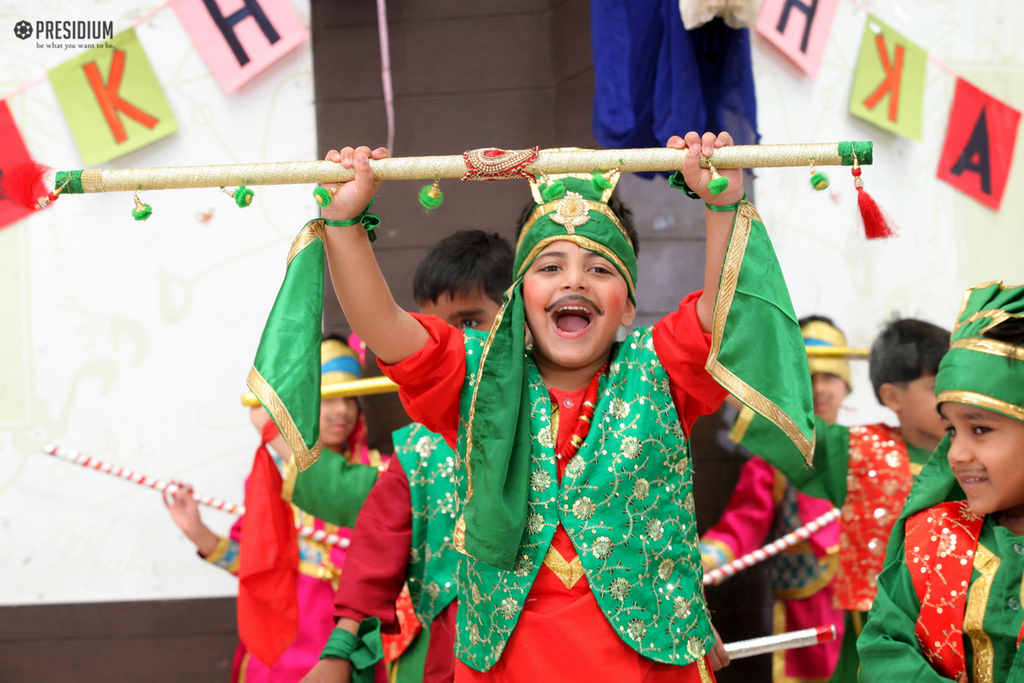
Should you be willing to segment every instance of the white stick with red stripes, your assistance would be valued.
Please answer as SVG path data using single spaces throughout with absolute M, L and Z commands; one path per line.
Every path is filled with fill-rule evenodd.
M 834 624 L 805 629 L 725 644 L 724 646 L 731 659 L 739 659 L 782 650 L 801 648 L 835 640 L 836 632 Z
M 49 444 L 43 447 L 43 452 L 47 454 L 81 466 L 89 468 L 156 490 L 173 494 L 181 488 L 179 485 L 162 481 L 133 471 L 98 460 L 78 451 Z M 307 526 L 297 526 L 300 537 L 305 538 L 331 546 L 347 547 L 350 542 L 349 538 L 330 533 Z M 192 495 L 197 503 L 233 514 L 240 515 L 245 514 L 245 507 L 210 496 L 203 495 L 193 491 Z
M 834 508 L 828 512 L 820 516 L 809 523 L 762 547 L 751 552 L 729 563 L 716 568 L 706 573 L 703 580 L 705 586 L 717 584 L 734 575 L 738 572 L 773 556 L 803 540 L 805 540 L 825 526 L 838 519 L 841 513 L 838 508 Z

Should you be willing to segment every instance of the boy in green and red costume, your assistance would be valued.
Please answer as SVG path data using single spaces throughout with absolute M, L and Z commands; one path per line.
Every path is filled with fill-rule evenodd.
M 390 296 L 362 229 L 345 225 L 362 214 L 377 188 L 367 159 L 386 157 L 386 150 L 348 149 L 327 156 L 356 171 L 356 179 L 341 188 L 324 214 L 327 252 L 336 291 L 349 322 L 375 352 L 389 375 L 401 385 L 403 401 L 413 417 L 458 446 L 461 487 L 454 546 L 464 552 L 460 566 L 456 680 L 536 681 L 564 673 L 595 680 L 711 681 L 713 633 L 703 598 L 701 561 L 695 523 L 687 435 L 696 417 L 716 409 L 728 389 L 771 418 L 791 439 L 790 450 L 809 458 L 813 450 L 812 405 L 805 351 L 779 265 L 754 208 L 744 200 L 741 172 L 728 171 L 729 189 L 715 196 L 710 190 L 711 173 L 700 168 L 700 157 L 731 141 L 728 135 L 692 134 L 669 141 L 669 146 L 690 149 L 676 183 L 708 204 L 705 291 L 688 296 L 677 311 L 650 328 L 634 330 L 621 345 L 614 342 L 620 325 L 630 325 L 635 314 L 636 238 L 607 206 L 617 172 L 539 180 L 535 188 L 538 205 L 521 230 L 512 285 L 491 335 L 465 334 L 402 311 Z M 767 354 L 786 360 L 770 366 L 759 361 Z
M 831 679 L 832 683 L 855 683 L 858 667 L 855 643 L 875 595 L 877 575 L 881 572 L 886 541 L 911 488 L 913 480 L 943 436 L 943 426 L 935 410 L 934 383 L 939 364 L 948 348 L 948 332 L 923 320 L 905 319 L 889 323 L 872 345 L 870 375 L 877 399 L 896 413 L 901 425 L 898 429 L 884 424 L 850 427 L 816 421 L 817 440 L 812 468 L 778 448 L 784 444 L 761 417 L 743 409 L 730 436 L 778 468 L 800 492 L 828 500 L 841 509 L 838 562 L 834 585 L 835 606 L 847 612 L 840 656 Z
M 996 682 L 1024 680 L 1024 659 L 1020 647 L 1024 617 L 1020 601 L 1024 567 L 1024 287 L 1006 287 L 996 281 L 968 289 L 953 335 L 951 350 L 942 362 L 935 385 L 939 409 L 948 433 L 917 480 L 889 544 L 885 568 L 878 582 L 878 595 L 858 645 L 862 661 L 861 680 L 871 683 L 894 680 L 921 681 Z

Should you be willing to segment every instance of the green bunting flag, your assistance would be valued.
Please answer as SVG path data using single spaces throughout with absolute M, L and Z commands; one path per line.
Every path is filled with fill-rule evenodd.
M 298 468 L 303 471 L 316 462 L 320 455 L 319 427 L 321 374 L 320 353 L 322 330 L 324 279 L 324 249 L 321 220 L 314 220 L 307 223 L 295 239 L 289 253 L 285 278 L 263 332 L 254 363 L 246 383 L 274 421 L 294 455 Z

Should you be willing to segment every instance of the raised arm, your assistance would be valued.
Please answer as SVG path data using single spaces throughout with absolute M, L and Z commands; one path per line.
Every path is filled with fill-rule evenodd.
M 681 171 L 688 186 L 708 204 L 719 206 L 733 205 L 742 200 L 744 195 L 742 170 L 722 170 L 721 175 L 729 179 L 729 187 L 719 195 L 713 195 L 708 187 L 712 175 L 708 169 L 702 169 L 699 164 L 701 155 L 712 158 L 716 148 L 733 145 L 731 134 L 724 132 L 717 136 L 709 132 L 701 136 L 695 132 L 690 132 L 683 138 L 674 135 L 667 143 L 667 147 L 679 149 L 689 148 L 690 152 L 685 159 Z M 723 212 L 705 209 L 706 231 L 706 256 L 704 290 L 696 305 L 698 318 L 704 331 L 709 333 L 712 328 L 712 318 L 721 273 L 735 217 L 735 210 Z
M 352 226 L 325 226 L 324 239 L 331 276 L 336 294 L 350 326 L 384 363 L 395 364 L 407 358 L 424 346 L 428 339 L 427 331 L 396 303 L 375 259 L 366 231 L 358 223 Z M 332 150 L 324 157 L 329 161 L 340 162 L 344 168 L 355 168 L 355 179 L 338 188 L 329 206 L 323 209 L 322 216 L 327 221 L 348 221 L 362 214 L 380 186 L 373 178 L 368 158 L 381 159 L 390 156 L 384 147 L 372 151 L 367 147 L 345 148 L 340 151 Z

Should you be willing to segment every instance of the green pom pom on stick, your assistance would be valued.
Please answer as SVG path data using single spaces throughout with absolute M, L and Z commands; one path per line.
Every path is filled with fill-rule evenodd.
M 145 221 L 152 215 L 153 211 L 152 207 L 148 204 L 143 203 L 139 201 L 137 201 L 132 213 L 133 218 L 137 221 Z
M 612 183 L 609 182 L 602 174 L 598 173 L 594 173 L 592 176 L 592 184 L 596 190 L 601 191 L 613 187 Z
M 313 195 L 317 203 L 321 207 L 326 207 L 330 205 L 332 198 L 331 193 L 325 188 L 318 186 L 313 190 Z
M 725 191 L 729 186 L 729 182 L 728 178 L 721 176 L 714 178 L 708 183 L 708 187 L 712 194 L 718 195 Z
M 428 211 L 434 210 L 442 205 L 444 200 L 444 195 L 440 190 L 436 183 L 432 185 L 426 185 L 422 187 L 419 193 L 419 203 Z
M 830 183 L 828 175 L 819 171 L 812 174 L 811 179 L 811 185 L 814 190 L 818 191 L 822 191 L 828 188 Z
M 564 184 L 561 180 L 556 180 L 547 184 L 541 188 L 541 194 L 545 201 L 550 202 L 559 199 L 565 195 L 566 191 Z
M 241 208 L 245 208 L 251 205 L 254 196 L 254 192 L 243 185 L 237 188 L 232 195 L 237 206 Z

